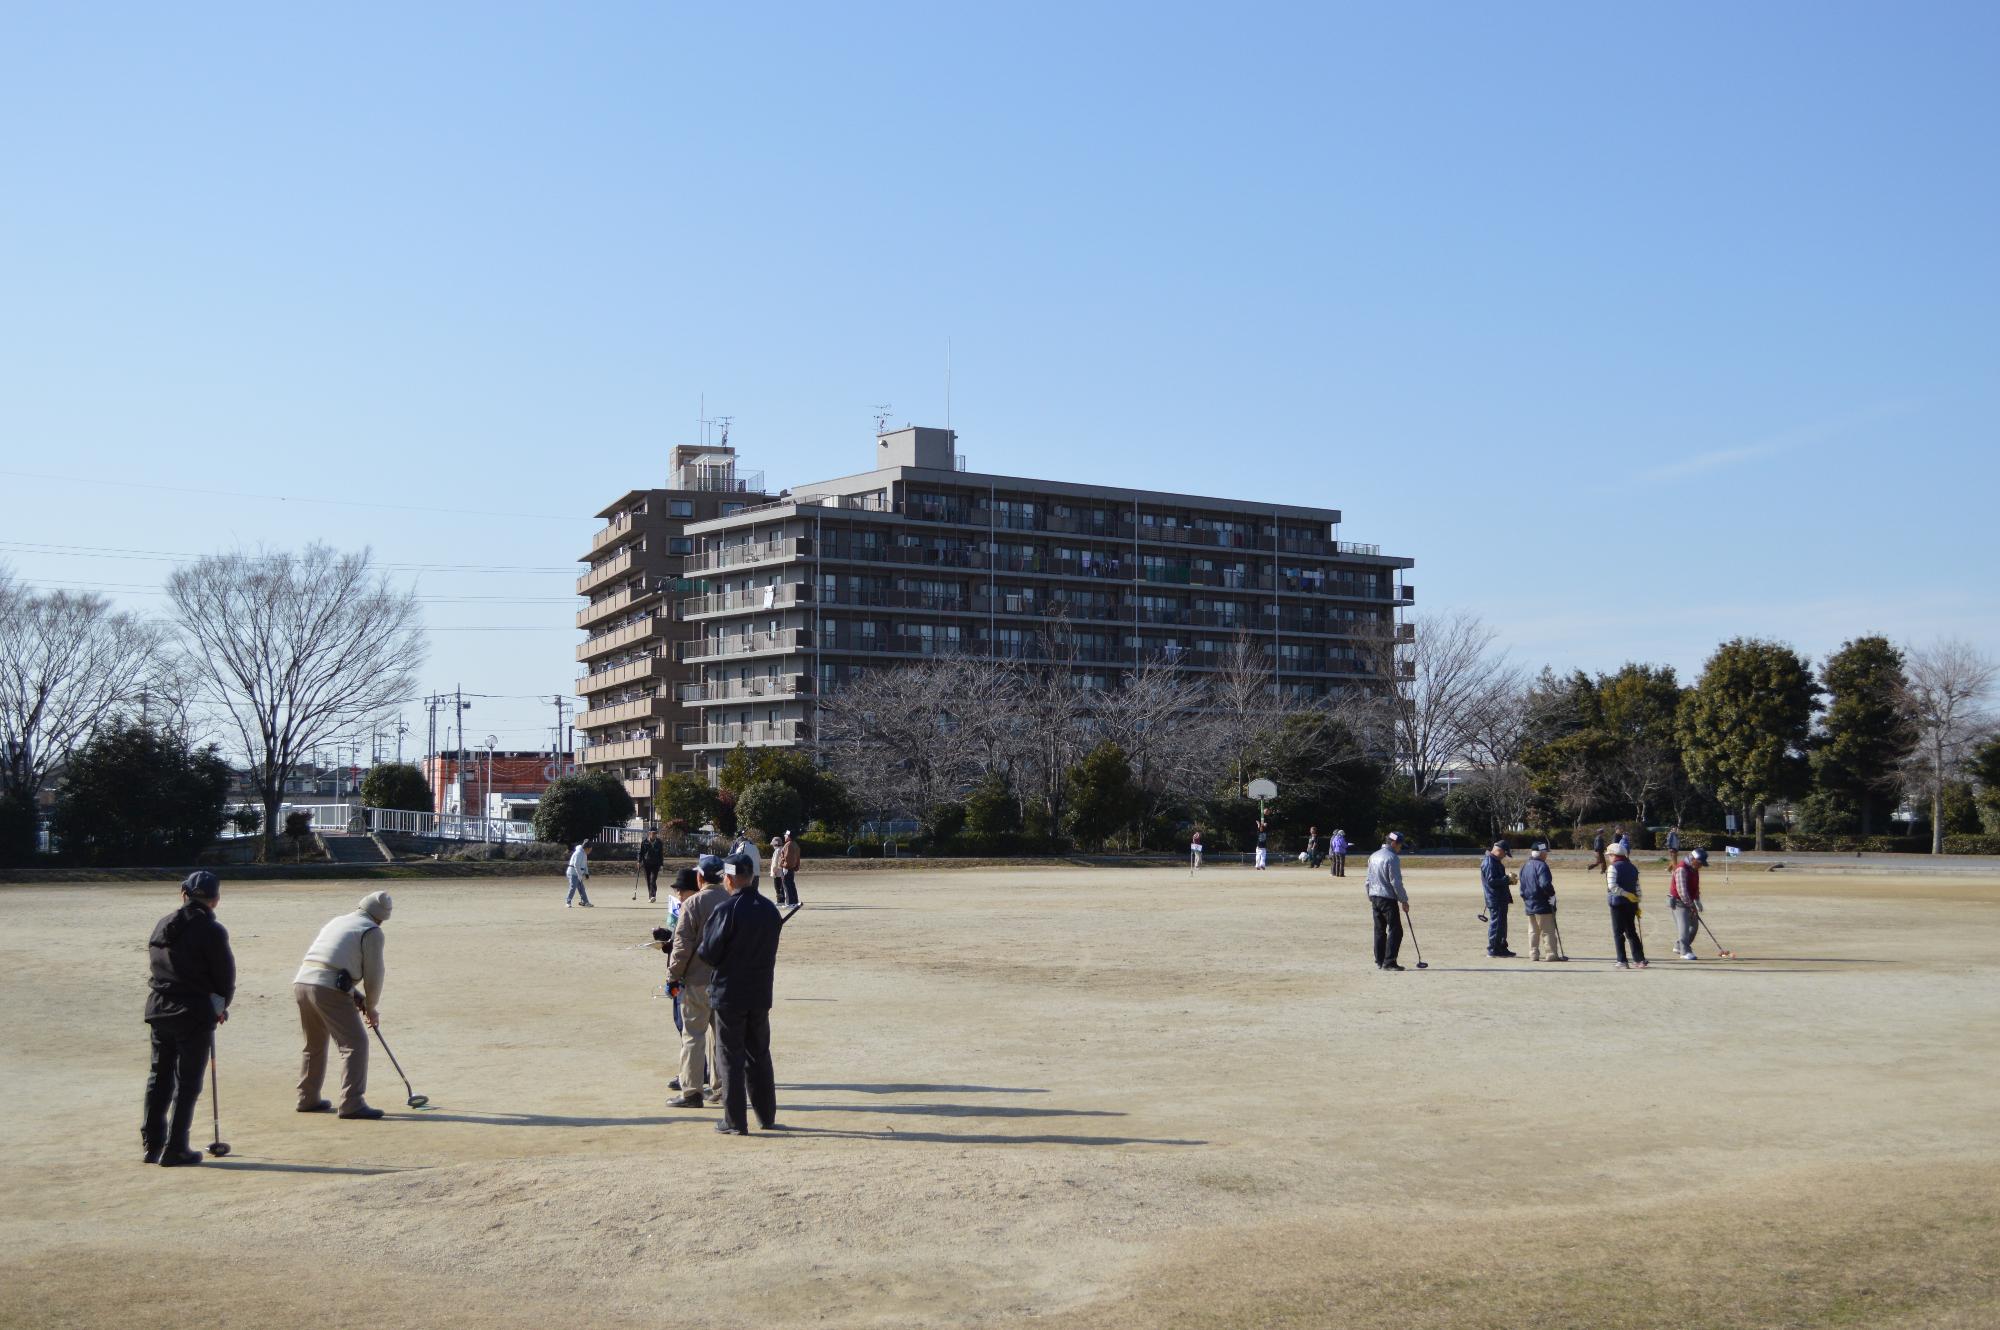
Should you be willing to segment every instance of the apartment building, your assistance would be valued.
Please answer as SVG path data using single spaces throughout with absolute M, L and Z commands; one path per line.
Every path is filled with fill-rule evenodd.
M 641 807 L 651 800 L 658 776 L 673 770 L 694 770 L 694 760 L 684 745 L 695 737 L 699 717 L 683 706 L 678 694 L 695 675 L 676 657 L 675 640 L 688 634 L 673 630 L 678 606 L 695 587 L 684 568 L 695 546 L 688 528 L 703 521 L 725 520 L 746 507 L 767 503 L 762 472 L 740 472 L 733 448 L 722 446 L 679 446 L 672 451 L 668 487 L 628 491 L 597 514 L 605 522 L 580 560 L 588 565 L 575 587 L 589 602 L 575 614 L 575 624 L 588 635 L 574 651 L 579 668 L 576 760 L 587 769 L 609 769 L 618 774 Z
M 1379 637 L 1409 640 L 1411 628 L 1397 619 L 1415 593 L 1398 575 L 1415 561 L 1338 537 L 1339 510 L 970 473 L 950 430 L 909 428 L 878 435 L 872 469 L 689 524 L 686 536 L 699 544 L 681 571 L 701 589 L 679 605 L 688 630 L 681 656 L 695 674 L 678 691 L 693 717 L 679 748 L 711 774 L 732 746 L 810 744 L 817 700 L 861 671 L 952 652 L 1035 659 L 1054 618 L 1066 625 L 1062 658 L 1092 687 L 1115 688 L 1120 672 L 1155 657 L 1198 672 L 1225 667 L 1238 637 L 1251 637 L 1270 654 L 1280 688 L 1309 695 L 1379 683 Z

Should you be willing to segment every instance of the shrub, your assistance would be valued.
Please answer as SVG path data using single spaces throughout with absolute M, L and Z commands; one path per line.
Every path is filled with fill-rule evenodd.
M 563 776 L 551 783 L 543 793 L 533 820 L 534 832 L 537 840 L 553 844 L 572 845 L 595 837 L 609 821 L 602 784 L 589 777 Z
M 1955 834 L 1944 837 L 1943 848 L 1946 854 L 2000 855 L 2000 835 L 1990 834 Z
M 967 820 L 966 805 L 952 801 L 946 801 L 938 804 L 928 811 L 923 820 L 922 829 L 923 840 L 930 845 L 942 845 L 950 842 L 959 835 Z
M 404 763 L 386 763 L 372 767 L 363 777 L 360 788 L 362 802 L 368 807 L 426 812 L 434 811 L 433 793 L 422 772 L 415 765 Z
M 585 774 L 580 779 L 598 791 L 602 802 L 603 815 L 598 828 L 592 828 L 592 835 L 604 826 L 621 826 L 631 821 L 636 813 L 635 804 L 622 779 L 608 771 L 600 770 Z
M 781 831 L 793 830 L 802 824 L 803 800 L 793 787 L 779 780 L 763 780 L 752 783 L 738 794 L 736 810 L 740 825 L 750 828 L 764 840 Z
M 697 828 L 715 818 L 719 805 L 718 795 L 701 776 L 683 772 L 664 775 L 659 779 L 654 800 L 656 814 L 660 821 L 669 825 L 678 824 L 688 829 Z
M 975 836 L 993 836 L 1019 832 L 1023 826 L 1020 803 L 1011 785 L 1003 774 L 996 771 L 988 774 L 965 799 L 965 829 Z
M 228 766 L 213 747 L 198 750 L 169 732 L 139 723 L 109 728 L 71 756 L 58 789 L 51 827 L 65 857 L 96 864 L 167 865 L 187 862 L 213 841 L 221 828 L 229 777 Z
M 261 829 L 263 821 L 262 810 L 254 806 L 244 806 L 233 811 L 229 816 L 230 825 L 241 836 L 247 837 L 254 835 Z
M 1098 744 L 1070 773 L 1071 803 L 1066 819 L 1068 833 L 1083 845 L 1098 846 L 1131 827 L 1141 810 L 1143 797 L 1134 784 L 1128 759 L 1120 746 L 1109 741 Z

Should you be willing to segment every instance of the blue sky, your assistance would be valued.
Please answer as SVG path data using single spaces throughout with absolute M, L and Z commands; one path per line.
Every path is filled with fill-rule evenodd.
M 600 505 L 663 474 L 667 448 L 696 438 L 698 403 L 735 418 L 734 442 L 779 485 L 864 466 L 877 402 L 899 422 L 943 423 L 949 339 L 953 423 L 974 469 L 1333 505 L 1346 510 L 1345 535 L 1414 555 L 1420 609 L 1468 608 L 1490 619 L 1522 663 L 1607 668 L 1638 658 L 1695 670 L 1716 641 L 1741 632 L 1783 637 L 1817 658 L 1854 634 L 1961 635 L 2000 652 L 1991 517 L 2000 390 L 2000 200 L 1991 139 L 2000 118 L 2000 7 L 1774 4 L 1658 6 L 352 6 L 320 15 L 263 6 L 10 6 L 0 18 L 0 557 L 31 583 L 93 587 L 153 614 L 170 554 L 313 539 L 369 547 L 418 585 L 436 634 L 428 684 L 494 695 L 471 724 L 511 747 L 544 742 L 549 695 L 572 682 L 571 580 Z

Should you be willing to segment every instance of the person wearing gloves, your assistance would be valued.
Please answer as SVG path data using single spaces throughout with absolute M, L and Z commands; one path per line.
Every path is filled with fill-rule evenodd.
M 214 873 L 203 870 L 190 874 L 181 885 L 181 908 L 157 921 L 148 943 L 150 969 L 149 992 L 143 1018 L 150 1028 L 151 1053 L 142 1124 L 143 1162 L 171 1167 L 200 1164 L 204 1155 L 189 1147 L 189 1137 L 216 1026 L 227 1021 L 236 986 L 235 964 L 226 929 L 214 918 L 221 887 Z
M 586 841 L 580 841 L 575 846 L 567 864 L 566 873 L 568 884 L 568 892 L 565 899 L 566 909 L 579 898 L 582 907 L 591 909 L 592 905 L 588 898 L 585 883 L 590 874 Z
M 1390 832 L 1382 845 L 1367 861 L 1366 891 L 1373 915 L 1373 953 L 1378 970 L 1401 971 L 1405 968 L 1397 963 L 1403 931 L 1399 908 L 1406 914 L 1408 901 L 1400 865 L 1400 850 L 1404 842 L 1399 833 Z
M 1516 956 L 1508 946 L 1507 915 L 1513 900 L 1511 889 L 1512 880 L 1504 861 L 1510 854 L 1507 844 L 1502 840 L 1493 843 L 1481 862 L 1481 879 L 1488 925 L 1487 955 L 1496 958 L 1512 958 Z
M 336 1106 L 320 1096 L 327 1067 L 327 1044 L 330 1039 L 341 1055 L 340 1119 L 376 1120 L 385 1115 L 365 1102 L 369 1047 L 364 1026 L 376 1027 L 386 972 L 383 924 L 391 917 L 392 899 L 386 892 L 375 892 L 363 897 L 354 911 L 329 921 L 315 938 L 293 983 L 304 1037 L 302 1068 L 296 1107 L 302 1113 L 328 1112 Z
M 1547 846 L 1538 842 L 1531 850 L 1519 876 L 1521 902 L 1531 927 L 1531 961 L 1542 961 L 1545 940 L 1547 944 L 1547 961 L 1563 961 L 1568 959 L 1562 954 L 1556 929 L 1556 903 L 1551 870 L 1547 862 Z
M 1607 891 L 1617 955 L 1616 968 L 1649 968 L 1636 926 L 1640 915 L 1640 882 L 1638 870 L 1631 863 L 1622 841 L 1614 841 L 1608 848 Z M 1630 945 L 1631 962 L 1628 967 L 1628 940 Z
M 1689 852 L 1672 871 L 1669 888 L 1669 905 L 1677 923 L 1676 954 L 1684 961 L 1697 961 L 1693 945 L 1699 926 L 1699 915 L 1702 909 L 1700 893 L 1700 866 L 1706 859 L 1706 851 L 1698 848 Z
M 683 899 L 673 933 L 668 943 L 668 991 L 679 1002 L 680 1030 L 678 1074 L 669 1084 L 676 1094 L 666 1102 L 669 1108 L 693 1108 L 702 1106 L 704 1084 L 716 1085 L 719 1098 L 719 1077 L 710 1050 L 713 1043 L 714 1013 L 707 994 L 714 968 L 697 953 L 705 927 L 718 906 L 729 897 L 722 884 L 723 861 L 714 855 L 702 855 L 695 873 L 684 872 L 684 877 L 698 877 L 698 882 L 690 883 L 691 893 Z

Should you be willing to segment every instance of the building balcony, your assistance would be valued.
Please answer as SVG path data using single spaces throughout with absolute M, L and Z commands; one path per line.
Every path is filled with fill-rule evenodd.
M 625 702 L 591 708 L 579 712 L 574 719 L 578 732 L 586 732 L 601 727 L 664 718 L 673 708 L 673 701 L 663 694 Z
M 748 747 L 793 744 L 809 737 L 810 727 L 806 721 L 793 719 L 770 722 L 735 723 L 705 726 L 684 745 L 690 749 L 708 749 L 733 747 L 740 743 Z
M 627 778 L 623 781 L 625 788 L 638 807 L 637 811 L 642 820 L 649 820 L 652 815 L 649 811 L 658 787 L 658 779 L 651 777 L 643 778 Z
M 643 738 L 579 746 L 577 761 L 586 766 L 600 766 L 613 763 L 650 762 L 666 760 L 672 755 L 675 745 L 665 738 Z
M 784 699 L 811 693 L 811 675 L 792 674 L 773 677 L 767 676 L 731 681 L 715 681 L 683 685 L 678 689 L 679 700 L 683 705 L 696 706 L 773 699 Z
M 589 672 L 579 676 L 575 686 L 576 693 L 581 696 L 588 696 L 608 690 L 651 680 L 664 680 L 671 674 L 673 666 L 671 659 L 663 653 L 603 669 Z
M 652 637 L 664 637 L 670 621 L 664 617 L 649 615 L 641 621 L 593 636 L 575 648 L 575 659 L 585 661 L 602 656 Z
M 597 600 L 575 613 L 575 624 L 580 629 L 589 628 L 630 609 L 636 605 L 647 601 L 660 592 L 656 590 L 636 589 L 627 587 Z
M 603 551 L 627 540 L 634 538 L 638 533 L 638 524 L 633 514 L 629 512 L 619 515 L 593 535 L 590 557 L 594 559 Z
M 576 590 L 579 595 L 587 594 L 594 589 L 632 571 L 636 566 L 636 550 L 628 548 L 609 559 L 598 563 L 576 580 Z
M 1401 603 L 1406 605 L 1414 603 L 1415 598 L 1414 587 L 1408 584 L 1403 584 L 1397 588 L 1396 599 Z
M 709 638 L 705 637 L 683 644 L 681 659 L 688 663 L 741 658 L 758 655 L 792 652 L 811 648 L 812 632 L 806 629 L 789 629 Z
M 789 608 L 806 602 L 806 587 L 799 583 L 784 583 L 771 586 L 735 591 L 714 593 L 685 600 L 679 603 L 683 620 L 693 620 L 721 614 L 751 612 L 767 609 Z
M 707 550 L 687 557 L 683 571 L 691 577 L 717 573 L 728 569 L 789 561 L 809 554 L 810 541 L 802 538 L 783 538 L 774 540 Z

